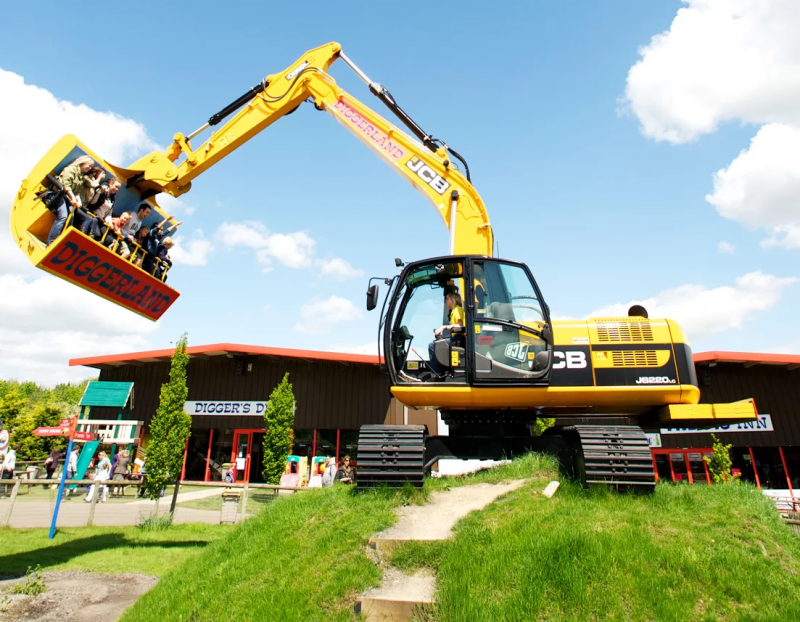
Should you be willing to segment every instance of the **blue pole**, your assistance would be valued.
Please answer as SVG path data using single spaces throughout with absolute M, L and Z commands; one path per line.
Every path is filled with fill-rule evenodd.
M 55 534 L 57 519 L 61 501 L 65 485 L 66 477 L 69 464 L 69 459 L 72 451 L 73 441 L 71 434 L 70 437 L 64 462 L 60 484 L 51 526 L 49 535 L 49 539 L 52 540 Z

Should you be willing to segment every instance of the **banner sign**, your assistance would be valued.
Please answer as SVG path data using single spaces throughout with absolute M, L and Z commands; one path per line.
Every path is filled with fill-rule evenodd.
M 661 448 L 662 446 L 660 434 L 656 433 L 646 433 L 647 440 L 650 448 Z
M 184 412 L 193 416 L 223 415 L 234 416 L 248 415 L 253 416 L 262 416 L 265 414 L 268 402 L 266 401 L 186 401 L 184 407 Z
M 41 437 L 58 436 L 68 436 L 70 433 L 70 429 L 67 427 L 39 427 L 33 430 L 34 435 Z
M 180 296 L 178 292 L 104 247 L 71 228 L 59 243 L 49 250 L 47 255 L 41 262 L 40 267 L 77 285 L 152 320 L 157 320 L 174 302 Z
M 770 432 L 774 430 L 770 415 L 766 414 L 760 414 L 757 421 L 738 423 L 710 428 L 665 428 L 661 429 L 661 434 L 679 434 L 702 433 L 724 433 L 747 432 Z

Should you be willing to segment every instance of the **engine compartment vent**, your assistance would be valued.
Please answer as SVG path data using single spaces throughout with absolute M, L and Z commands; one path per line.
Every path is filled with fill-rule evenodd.
M 622 322 L 610 324 L 596 324 L 596 328 L 599 342 L 604 343 L 646 341 L 654 341 L 652 329 L 649 322 Z
M 656 367 L 660 366 L 656 350 L 628 350 L 624 351 L 611 351 L 613 367 Z

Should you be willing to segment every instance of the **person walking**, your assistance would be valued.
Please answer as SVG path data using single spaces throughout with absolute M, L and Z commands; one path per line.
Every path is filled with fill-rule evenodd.
M 127 476 L 131 460 L 129 451 L 126 449 L 122 449 L 119 453 L 113 468 L 113 481 L 118 482 L 124 482 Z M 112 496 L 120 496 L 124 490 L 124 486 L 118 486 L 112 486 Z
M 73 448 L 67 459 L 67 466 L 66 464 L 67 471 L 66 478 L 70 480 L 75 478 L 77 471 L 77 467 L 80 450 L 77 446 L 73 446 Z M 62 498 L 72 495 L 72 489 L 68 486 L 66 486 L 63 491 Z
M 104 483 L 110 479 L 111 462 L 105 452 L 101 452 L 98 456 L 99 459 L 95 469 L 94 479 L 95 483 L 90 487 L 89 492 L 84 501 L 91 502 L 97 488 L 101 487 L 101 495 L 100 502 L 106 502 L 108 490 L 108 486 Z
M 13 479 L 14 475 L 14 471 L 16 464 L 16 454 L 19 449 L 19 445 L 15 445 L 5 454 L 0 475 L 0 479 Z M 9 485 L 3 485 L 2 489 L 4 496 L 9 494 Z
M 45 467 L 47 475 L 47 479 L 53 479 L 54 474 L 58 466 L 58 461 L 66 456 L 66 452 L 64 452 L 57 450 L 53 450 L 45 461 Z

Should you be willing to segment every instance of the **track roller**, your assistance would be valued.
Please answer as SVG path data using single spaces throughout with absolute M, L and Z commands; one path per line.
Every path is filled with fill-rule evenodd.
M 424 479 L 424 462 L 426 427 L 422 425 L 363 425 L 359 432 L 357 454 L 357 488 L 366 488 L 384 485 L 391 487 L 402 487 L 407 481 L 416 487 L 422 487 Z

